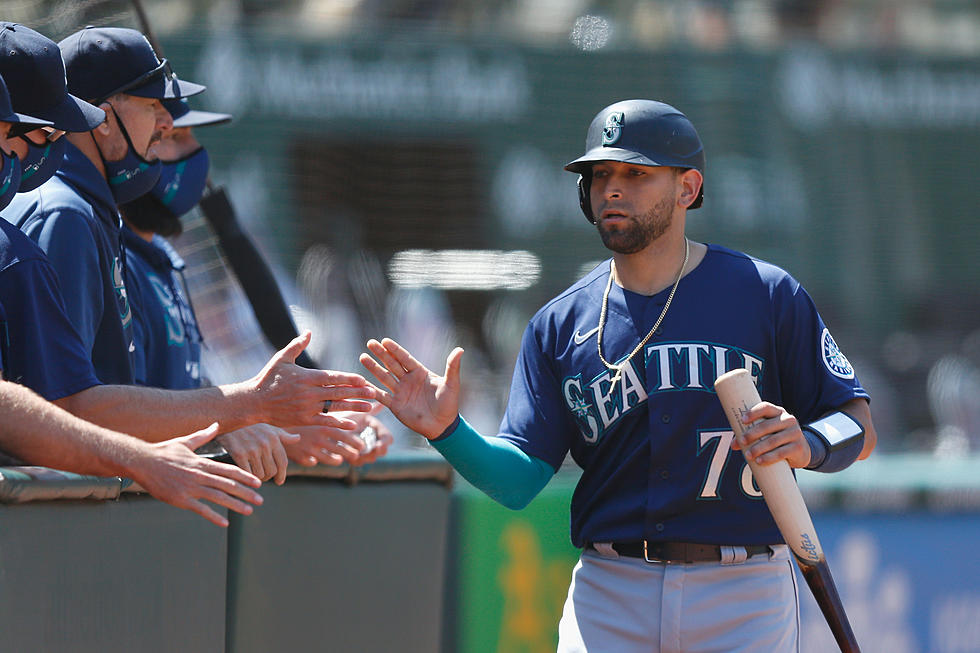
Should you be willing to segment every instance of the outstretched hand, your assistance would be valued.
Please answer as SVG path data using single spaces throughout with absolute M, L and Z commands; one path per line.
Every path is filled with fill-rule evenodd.
M 313 425 L 343 428 L 350 423 L 346 420 L 324 413 L 325 403 L 333 411 L 346 411 L 369 412 L 373 406 L 369 400 L 375 399 L 377 392 L 375 387 L 359 374 L 327 370 L 311 370 L 295 365 L 295 360 L 310 342 L 311 334 L 307 331 L 273 356 L 266 365 L 249 383 L 253 393 L 261 408 L 258 421 L 285 428 Z
M 455 419 L 459 411 L 460 371 L 463 350 L 457 347 L 448 355 L 445 373 L 441 376 L 429 370 L 395 341 L 386 338 L 379 342 L 373 339 L 367 342 L 367 347 L 377 360 L 366 353 L 361 354 L 359 360 L 387 390 L 379 390 L 378 400 L 385 406 L 406 426 L 430 440 L 441 434 Z
M 317 464 L 336 466 L 345 462 L 354 466 L 359 466 L 372 463 L 384 455 L 393 441 L 393 434 L 375 415 L 385 407 L 377 402 L 369 413 L 345 412 L 340 415 L 350 420 L 353 425 L 350 429 L 314 426 L 294 429 L 301 439 L 297 442 L 284 445 L 290 459 L 304 466 L 313 466 Z M 369 446 L 361 434 L 369 428 L 374 429 L 375 439 L 374 446 Z
M 193 511 L 217 525 L 227 527 L 228 520 L 206 504 L 205 500 L 245 515 L 252 514 L 252 504 L 261 506 L 262 498 L 253 488 L 258 488 L 261 483 L 257 477 L 235 466 L 221 463 L 196 455 L 193 451 L 214 438 L 218 431 L 217 423 L 190 435 L 152 444 L 137 443 L 141 452 L 129 463 L 129 476 L 154 497 L 177 507 Z

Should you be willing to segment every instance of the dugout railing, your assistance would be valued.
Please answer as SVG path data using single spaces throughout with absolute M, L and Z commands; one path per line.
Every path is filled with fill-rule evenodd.
M 216 527 L 194 514 L 154 500 L 123 479 L 86 477 L 36 467 L 0 468 L 0 651 L 189 651 L 435 651 L 440 648 L 443 583 L 450 500 L 451 470 L 438 456 L 395 452 L 367 468 L 293 468 L 285 486 L 263 485 L 264 504 L 248 517 L 231 514 L 228 530 Z

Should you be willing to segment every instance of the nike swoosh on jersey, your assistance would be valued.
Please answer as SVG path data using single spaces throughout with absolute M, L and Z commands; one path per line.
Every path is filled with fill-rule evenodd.
M 580 345 L 586 341 L 594 334 L 598 331 L 599 327 L 598 326 L 583 334 L 581 334 L 579 330 L 576 330 L 575 334 L 573 335 L 573 339 L 576 345 Z

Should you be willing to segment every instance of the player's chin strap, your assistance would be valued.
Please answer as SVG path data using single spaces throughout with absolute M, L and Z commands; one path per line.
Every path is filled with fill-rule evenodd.
M 591 206 L 590 189 L 592 177 L 591 170 L 580 174 L 577 184 L 578 196 L 580 207 L 586 218 L 592 225 L 596 224 L 596 219 L 593 214 Z
M 819 472 L 836 472 L 846 468 L 856 461 L 863 448 L 865 436 L 864 428 L 857 420 L 845 412 L 837 411 L 809 424 L 801 426 L 802 431 L 810 446 L 812 454 L 810 464 L 805 468 Z

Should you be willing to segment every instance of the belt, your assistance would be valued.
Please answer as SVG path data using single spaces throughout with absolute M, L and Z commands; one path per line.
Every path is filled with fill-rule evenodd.
M 641 541 L 634 542 L 594 543 L 589 546 L 601 554 L 611 549 L 621 556 L 640 558 L 653 563 L 692 563 L 703 562 L 740 563 L 755 555 L 772 553 L 769 545 L 756 545 L 736 546 L 701 544 L 678 542 L 655 542 Z

